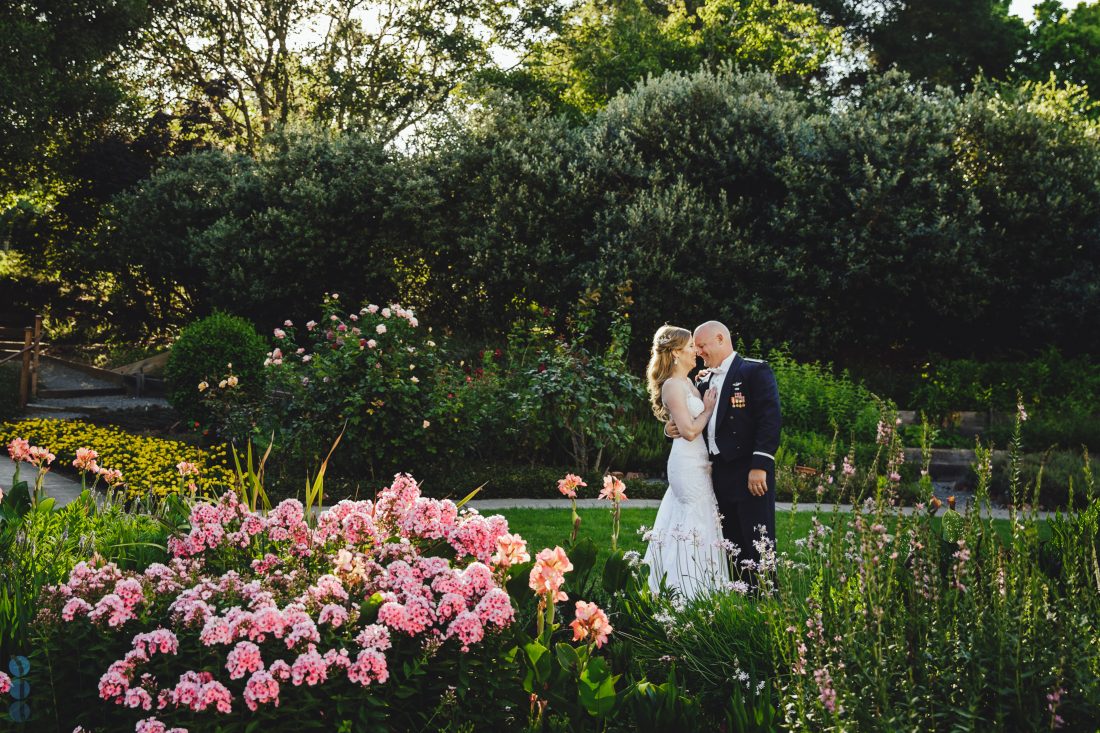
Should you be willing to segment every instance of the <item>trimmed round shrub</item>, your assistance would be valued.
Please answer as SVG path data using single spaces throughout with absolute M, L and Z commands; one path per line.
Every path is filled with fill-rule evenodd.
M 171 351 L 165 371 L 168 388 L 168 400 L 185 419 L 202 421 L 208 417 L 202 401 L 201 382 L 214 386 L 232 374 L 237 377 L 239 389 L 246 394 L 261 395 L 264 376 L 263 364 L 267 350 L 266 342 L 246 319 L 220 312 L 215 313 L 195 322 L 185 328 Z

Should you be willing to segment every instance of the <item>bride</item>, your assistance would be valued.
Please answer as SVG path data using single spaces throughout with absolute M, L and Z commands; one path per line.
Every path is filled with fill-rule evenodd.
M 663 580 L 666 588 L 675 588 L 687 599 L 726 588 L 729 576 L 719 513 L 711 482 L 711 466 L 702 433 L 717 402 L 717 392 L 712 388 L 702 398 L 687 374 L 695 367 L 696 357 L 692 335 L 687 329 L 666 325 L 661 327 L 654 337 L 648 369 L 648 388 L 655 416 L 664 423 L 673 418 L 681 436 L 673 441 L 667 465 L 669 487 L 661 502 L 653 528 L 647 535 L 649 542 L 644 561 L 650 566 L 650 587 L 656 594 Z

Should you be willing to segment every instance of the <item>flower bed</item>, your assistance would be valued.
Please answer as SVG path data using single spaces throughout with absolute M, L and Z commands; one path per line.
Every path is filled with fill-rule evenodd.
M 0 442 L 6 444 L 14 439 L 21 438 L 47 449 L 56 455 L 59 465 L 71 466 L 80 448 L 94 447 L 98 454 L 99 465 L 122 472 L 123 486 L 134 495 L 154 494 L 162 497 L 179 491 L 183 485 L 178 467 L 180 463 L 193 464 L 199 472 L 189 478 L 188 483 L 193 481 L 200 493 L 213 493 L 232 483 L 234 474 L 230 467 L 227 445 L 219 445 L 207 450 L 194 447 L 181 442 L 130 434 L 118 428 L 99 426 L 80 421 L 45 419 L 28 419 L 0 423 Z

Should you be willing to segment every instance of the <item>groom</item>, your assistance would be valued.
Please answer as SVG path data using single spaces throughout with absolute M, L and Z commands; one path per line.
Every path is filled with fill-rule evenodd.
M 702 394 L 712 387 L 719 391 L 717 405 L 703 434 L 713 466 L 712 482 L 722 520 L 724 537 L 740 549 L 737 561 L 752 560 L 755 566 L 760 560 L 760 554 L 753 542 L 761 538 L 758 527 L 763 526 L 771 543 L 775 543 L 775 454 L 779 444 L 781 419 L 779 397 L 775 376 L 765 361 L 743 358 L 734 351 L 728 327 L 716 321 L 708 321 L 694 330 L 695 351 L 709 369 L 698 385 Z M 680 436 L 673 422 L 666 432 L 673 438 Z

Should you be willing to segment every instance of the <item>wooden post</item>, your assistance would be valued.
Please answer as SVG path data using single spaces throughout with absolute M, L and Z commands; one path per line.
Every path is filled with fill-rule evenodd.
M 22 362 L 20 381 L 20 409 L 25 408 L 28 403 L 28 398 L 29 394 L 33 336 L 33 327 L 27 326 L 24 331 L 24 342 L 22 354 Z
M 31 381 L 31 395 L 37 400 L 40 356 L 42 337 L 43 315 L 36 315 L 34 326 L 34 336 Z

